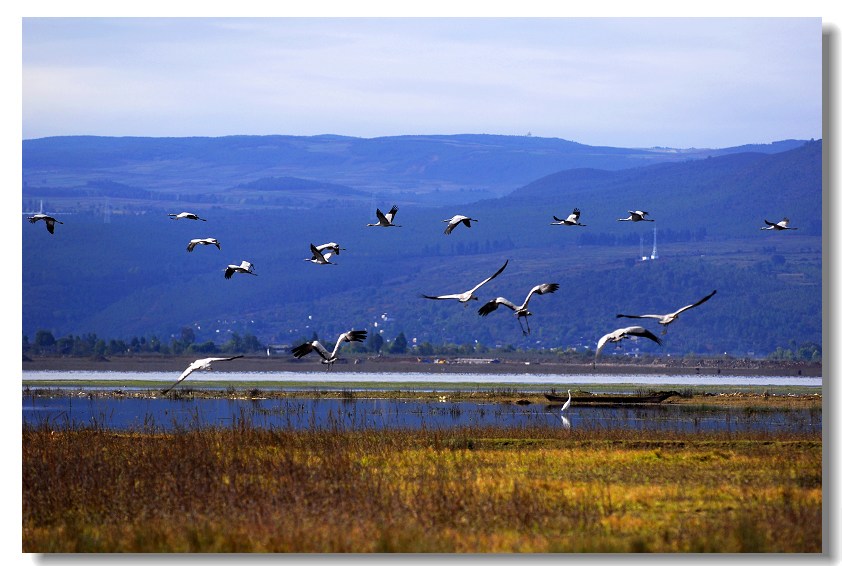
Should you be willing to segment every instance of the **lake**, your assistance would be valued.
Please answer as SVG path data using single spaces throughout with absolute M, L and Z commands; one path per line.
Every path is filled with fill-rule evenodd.
M 369 387 L 379 384 L 403 384 L 414 389 L 439 384 L 453 385 L 462 384 L 475 386 L 490 385 L 517 388 L 528 386 L 561 386 L 607 384 L 670 387 L 693 386 L 801 386 L 822 388 L 822 378 L 807 376 L 775 376 L 668 374 L 586 374 L 506 373 L 494 374 L 472 373 L 348 372 L 232 372 L 205 371 L 192 374 L 181 386 L 189 387 L 193 383 L 234 382 L 253 383 L 277 383 L 290 386 L 318 386 L 350 384 L 364 384 Z M 23 381 L 82 381 L 103 382 L 103 386 L 110 382 L 147 381 L 152 382 L 173 383 L 179 375 L 173 372 L 47 371 L 27 371 L 23 373 Z
M 559 406 L 540 403 L 526 405 L 504 402 L 360 398 L 356 395 L 338 399 L 291 398 L 275 399 L 183 399 L 85 395 L 85 391 L 147 389 L 174 382 L 176 376 L 169 372 L 24 372 L 24 383 L 31 389 L 49 383 L 51 389 L 66 390 L 67 394 L 52 396 L 32 395 L 23 390 L 22 419 L 26 425 L 59 427 L 84 425 L 117 430 L 176 430 L 210 426 L 235 427 L 247 423 L 256 427 L 301 428 L 443 428 L 461 426 L 527 427 L 548 425 L 569 428 L 624 428 L 684 431 L 750 431 L 801 432 L 822 430 L 821 409 L 756 410 L 730 407 L 698 407 L 682 405 L 574 406 L 562 413 Z M 224 387 L 228 384 L 264 384 L 268 387 L 300 391 L 310 389 L 366 390 L 387 389 L 435 391 L 493 388 L 548 391 L 551 387 L 570 388 L 616 384 L 618 392 L 632 386 L 674 389 L 687 386 L 806 387 L 821 392 L 821 377 L 673 375 L 638 375 L 452 374 L 285 372 L 205 372 L 190 377 L 178 387 Z M 141 385 L 126 387 L 121 384 L 141 381 Z

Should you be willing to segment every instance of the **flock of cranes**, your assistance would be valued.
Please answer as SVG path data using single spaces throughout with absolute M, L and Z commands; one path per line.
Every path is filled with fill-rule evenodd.
M 555 293 L 560 287 L 558 283 L 540 283 L 531 288 L 522 304 L 517 305 L 502 296 L 486 301 L 478 310 L 479 316 L 485 317 L 503 305 L 514 313 L 524 335 L 530 334 L 529 318 L 534 314 L 527 309 L 533 296 Z M 291 349 L 294 358 L 301 358 L 315 351 L 329 370 L 338 359 L 340 347 L 344 342 L 363 342 L 367 337 L 367 330 L 350 330 L 339 335 L 331 352 L 317 340 L 303 343 Z M 643 326 L 631 326 L 617 329 L 604 335 L 598 340 L 593 365 L 607 343 L 620 343 L 624 339 L 644 338 L 661 345 L 661 339 Z M 455 300 L 467 306 L 472 300 L 478 301 L 477 291 L 505 271 L 510 260 L 507 260 L 496 272 L 464 292 L 438 295 L 420 294 L 422 298 L 434 300 Z M 667 326 L 676 320 L 680 314 L 704 303 L 716 294 L 715 290 L 698 301 L 666 314 L 617 314 L 616 318 L 654 319 L 663 327 L 662 335 L 666 334 Z M 334 241 L 320 245 L 310 244 L 311 256 L 303 260 L 320 265 L 337 265 L 330 260 L 346 249 Z M 244 356 L 237 356 L 199 359 L 189 365 L 174 384 L 161 393 L 165 394 L 196 370 L 210 370 L 213 362 L 230 361 Z M 399 208 L 394 204 L 387 214 L 376 208 L 377 223 L 368 223 L 366 227 L 402 227 L 394 222 Z M 443 233 L 448 235 L 461 224 L 468 228 L 478 219 L 458 214 L 442 221 L 448 224 Z M 253 264 L 244 260 L 239 265 L 229 264 L 224 272 L 224 278 L 229 279 L 236 273 L 256 275 Z M 581 213 L 580 208 L 575 208 L 564 220 L 554 215 L 552 225 L 585 227 L 579 220 Z M 51 216 L 41 212 L 28 217 L 29 223 L 44 222 L 49 233 L 54 235 L 55 225 L 64 223 Z M 187 244 L 187 251 L 192 252 L 197 245 L 221 247 L 217 238 L 194 238 Z M 641 222 L 646 221 L 653 222 L 647 211 L 630 210 L 628 218 L 618 218 L 617 221 Z M 764 219 L 766 226 L 760 230 L 797 230 L 789 225 L 789 219 L 785 218 L 775 224 Z M 173 220 L 185 219 L 203 221 L 208 220 L 190 212 L 167 214 Z M 570 406 L 569 398 L 563 410 Z

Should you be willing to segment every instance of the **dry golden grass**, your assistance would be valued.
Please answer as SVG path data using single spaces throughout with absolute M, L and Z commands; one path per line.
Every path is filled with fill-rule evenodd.
M 89 429 L 23 428 L 23 552 L 440 552 L 821 552 L 822 443 L 820 434 L 775 436 L 753 433 L 686 433 L 639 431 L 569 430 L 547 427 L 511 429 L 487 427 L 432 431 L 265 430 L 242 425 L 237 428 L 157 433 L 120 433 Z

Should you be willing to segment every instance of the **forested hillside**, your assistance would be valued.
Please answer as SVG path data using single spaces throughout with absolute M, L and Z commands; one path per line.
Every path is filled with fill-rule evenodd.
M 43 328 L 57 336 L 93 332 L 102 337 L 179 336 L 183 328 L 192 328 L 198 340 L 226 341 L 232 332 L 254 334 L 262 343 L 291 344 L 316 334 L 329 340 L 349 328 L 365 328 L 391 341 L 402 332 L 413 345 L 426 342 L 540 348 L 592 348 L 601 334 L 637 322 L 614 317 L 618 313 L 666 313 L 693 302 L 716 288 L 717 296 L 671 325 L 662 345 L 625 343 L 619 352 L 644 351 L 680 356 L 692 353 L 764 356 L 778 348 L 822 340 L 822 279 L 821 168 L 822 146 L 820 140 L 777 154 L 745 153 L 611 171 L 586 168 L 562 171 L 536 179 L 504 197 L 454 206 L 407 205 L 390 197 L 373 201 L 382 211 L 397 203 L 396 229 L 365 227 L 375 220 L 371 200 L 349 201 L 341 205 L 270 209 L 203 204 L 203 222 L 170 219 L 166 214 L 192 208 L 188 195 L 180 203 L 147 201 L 143 214 L 80 212 L 66 215 L 52 236 L 40 225 L 23 224 L 23 332 L 30 337 Z M 501 308 L 483 319 L 476 311 L 485 301 L 501 295 L 519 304 L 533 284 L 558 281 L 560 291 L 532 299 L 531 335 L 524 337 L 512 312 Z M 508 259 L 508 267 L 466 307 L 454 301 L 429 301 L 418 295 L 463 292 L 494 272 Z M 344 248 L 333 266 L 309 264 L 309 243 L 339 242 Z M 445 236 L 443 220 L 458 213 L 480 219 L 469 229 L 462 226 Z M 222 277 L 226 264 L 252 261 L 258 276 Z M 583 227 L 551 226 L 552 216 L 566 217 L 575 206 L 581 209 Z M 776 221 L 787 215 L 798 231 L 761 231 L 764 219 Z M 190 238 L 218 237 L 222 250 L 209 246 L 186 252 Z M 655 222 L 616 222 L 635 209 L 648 210 Z M 658 258 L 641 261 L 641 255 L 651 256 L 656 236 Z M 661 329 L 652 321 L 640 322 L 658 334 Z

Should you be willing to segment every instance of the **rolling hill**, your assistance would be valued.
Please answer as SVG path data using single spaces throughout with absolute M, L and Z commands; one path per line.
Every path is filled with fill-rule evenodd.
M 23 334 L 46 328 L 58 336 L 92 333 L 105 337 L 156 336 L 166 341 L 189 326 L 201 340 L 225 341 L 232 333 L 256 335 L 263 343 L 290 344 L 314 334 L 330 338 L 347 329 L 364 327 L 392 341 L 401 331 L 413 343 L 509 345 L 519 348 L 592 348 L 600 335 L 628 323 L 615 318 L 616 312 L 669 312 L 717 289 L 718 295 L 671 326 L 662 346 L 639 344 L 641 351 L 661 351 L 664 355 L 711 354 L 766 355 L 777 347 L 822 340 L 822 142 L 817 140 L 778 153 L 725 152 L 721 156 L 615 169 L 580 167 L 537 176 L 505 196 L 455 205 L 423 206 L 380 195 L 373 203 L 383 209 L 397 202 L 399 228 L 366 228 L 374 213 L 371 198 L 344 199 L 341 183 L 330 181 L 291 182 L 299 195 L 317 189 L 336 200 L 331 204 L 266 207 L 193 201 L 189 191 L 179 195 L 178 210 L 200 205 L 208 222 L 171 221 L 166 214 L 174 211 L 172 200 L 135 200 L 132 207 L 115 206 L 110 213 L 84 208 L 67 216 L 52 237 L 40 226 L 23 223 Z M 519 302 L 533 284 L 552 281 L 562 284 L 559 292 L 533 299 L 532 335 L 523 336 L 512 313 L 500 311 L 482 319 L 475 312 L 484 301 L 500 295 Z M 422 299 L 418 295 L 462 292 L 494 272 L 508 258 L 509 266 L 470 306 Z M 340 242 L 345 249 L 332 267 L 306 263 L 309 243 Z M 258 277 L 222 278 L 224 266 L 246 259 L 255 264 Z M 460 212 L 479 219 L 470 230 L 461 227 L 446 237 L 442 220 Z M 249 194 L 285 192 L 258 180 L 224 186 L 228 195 L 241 185 Z M 781 233 L 760 231 L 764 218 L 775 221 L 787 215 L 800 230 Z M 584 227 L 549 226 L 553 215 L 565 216 L 575 207 L 581 208 Z M 655 223 L 616 222 L 631 209 L 648 209 Z M 189 238 L 218 237 L 223 249 L 207 247 L 186 253 Z M 658 259 L 640 260 L 651 253 L 657 236 Z M 94 159 L 105 169 L 114 157 Z

